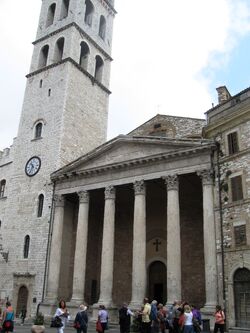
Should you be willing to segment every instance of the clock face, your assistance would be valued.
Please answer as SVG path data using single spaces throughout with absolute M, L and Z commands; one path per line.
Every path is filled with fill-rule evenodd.
M 26 164 L 25 169 L 26 174 L 31 177 L 38 173 L 39 170 L 41 166 L 41 161 L 39 157 L 35 156 L 29 159 Z

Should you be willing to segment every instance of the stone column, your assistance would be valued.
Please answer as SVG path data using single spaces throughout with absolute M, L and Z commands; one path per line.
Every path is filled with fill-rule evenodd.
M 167 188 L 167 303 L 172 305 L 174 300 L 182 300 L 181 293 L 181 249 L 180 226 L 180 219 L 179 196 L 179 183 L 177 175 L 164 177 Z
M 85 276 L 86 270 L 86 261 L 87 247 L 88 225 L 89 201 L 89 191 L 82 191 L 78 193 L 79 199 L 78 223 L 77 226 L 76 243 L 74 263 L 73 286 L 73 293 L 71 302 L 74 303 L 79 304 L 83 303 L 84 299 Z
M 113 275 L 113 269 L 114 247 L 114 234 L 115 230 L 114 226 L 115 220 L 115 188 L 112 186 L 110 186 L 105 188 L 105 204 L 104 213 L 103 234 L 102 247 L 101 266 L 100 289 L 100 297 L 98 303 L 104 304 L 106 306 L 111 306 L 112 304 Z
M 133 238 L 133 252 L 132 275 L 132 299 L 130 305 L 133 308 L 137 308 L 142 305 L 143 300 L 146 295 L 146 231 L 146 215 L 145 184 L 143 180 L 141 181 L 136 181 L 134 184 L 135 197 L 134 204 L 134 215 Z
M 50 250 L 49 267 L 48 271 L 47 290 L 47 295 L 46 299 L 50 302 L 56 302 L 58 295 L 59 279 L 60 275 L 61 257 L 62 238 L 63 232 L 64 208 L 65 200 L 63 196 L 59 195 L 54 195 L 54 202 L 55 204 L 54 209 L 54 213 L 53 226 L 51 244 Z
M 206 302 L 204 310 L 208 312 L 213 312 L 217 303 L 217 273 L 216 264 L 217 266 L 216 257 L 216 249 L 215 226 L 214 212 L 213 199 L 213 179 L 212 174 L 210 170 L 203 170 L 197 174 L 202 178 L 203 192 L 203 222 L 204 244 L 204 251 L 205 273 Z

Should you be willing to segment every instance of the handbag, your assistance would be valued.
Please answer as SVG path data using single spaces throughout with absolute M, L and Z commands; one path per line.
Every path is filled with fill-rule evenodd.
M 76 329 L 80 329 L 81 326 L 79 322 L 75 322 L 73 325 L 74 328 Z
M 96 325 L 96 331 L 99 332 L 103 332 L 103 330 L 100 320 L 97 320 Z
M 63 326 L 63 324 L 61 318 L 58 316 L 56 316 L 52 318 L 50 327 L 52 327 L 59 328 Z
M 12 328 L 13 324 L 12 321 L 8 320 L 7 320 L 3 322 L 3 328 L 8 330 Z

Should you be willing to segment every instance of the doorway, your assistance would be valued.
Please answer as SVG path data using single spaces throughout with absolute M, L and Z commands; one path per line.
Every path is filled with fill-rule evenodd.
M 243 269 L 239 269 L 235 272 L 234 279 L 234 287 L 235 307 L 236 327 L 246 328 L 250 328 L 250 271 L 245 268 L 241 268 Z
M 28 294 L 28 290 L 26 286 L 22 286 L 19 288 L 18 295 L 18 296 L 17 304 L 16 313 L 17 318 L 20 314 L 22 309 L 26 309 L 27 311 Z
M 165 264 L 160 261 L 154 261 L 156 262 L 151 263 L 148 270 L 148 296 L 151 301 L 155 300 L 159 303 L 165 304 L 167 297 L 166 292 L 167 288 L 166 283 L 167 279 L 166 272 L 166 268 Z

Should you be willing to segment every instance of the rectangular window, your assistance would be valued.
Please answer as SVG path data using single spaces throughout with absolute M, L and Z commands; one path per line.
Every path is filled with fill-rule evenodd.
M 235 245 L 236 246 L 246 245 L 246 225 L 241 225 L 239 226 L 235 226 L 234 229 Z
M 243 198 L 242 178 L 241 176 L 238 176 L 231 178 L 231 183 L 232 199 L 233 203 L 235 201 L 242 200 Z
M 228 147 L 229 155 L 231 155 L 238 152 L 239 150 L 238 141 L 238 137 L 237 132 L 233 132 L 231 133 L 227 136 L 228 138 Z

